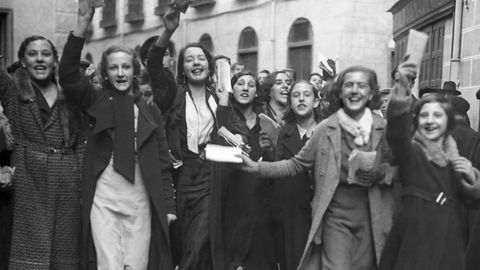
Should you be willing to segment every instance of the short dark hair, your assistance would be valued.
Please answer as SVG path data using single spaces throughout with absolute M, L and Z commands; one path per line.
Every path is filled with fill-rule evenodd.
M 207 86 L 212 84 L 213 83 L 211 79 L 213 76 L 215 72 L 215 67 L 212 55 L 211 54 L 204 46 L 199 43 L 194 42 L 196 43 L 190 43 L 188 44 L 180 50 L 178 59 L 177 70 L 177 83 L 180 84 L 186 84 L 186 76 L 185 76 L 183 64 L 184 64 L 184 56 L 187 49 L 196 47 L 201 49 L 205 55 L 208 63 L 209 71 L 209 75 L 206 82 Z
M 447 132 L 450 132 L 455 126 L 455 116 L 453 108 L 451 104 L 447 98 L 443 95 L 437 93 L 434 93 L 424 96 L 417 101 L 413 110 L 414 116 L 413 120 L 414 128 L 418 130 L 418 120 L 421 109 L 425 104 L 430 103 L 439 103 L 444 110 L 447 116 Z
M 257 79 L 256 78 L 255 74 L 247 70 L 244 70 L 234 75 L 231 79 L 231 83 L 232 89 L 240 77 L 248 75 L 253 77 L 255 81 L 256 91 L 256 97 L 253 99 L 252 104 L 253 111 L 256 113 L 260 113 L 262 110 L 263 102 L 261 95 L 261 86 Z M 231 99 L 233 107 L 236 109 L 240 106 L 239 105 L 235 98 L 232 97 Z
M 34 41 L 39 40 L 44 40 L 48 42 L 50 44 L 55 61 L 58 61 L 58 52 L 56 48 L 50 40 L 42 36 L 38 35 L 32 35 L 23 40 L 19 48 L 17 56 L 20 61 L 22 60 L 25 54 L 26 49 L 29 44 Z
M 269 74 L 266 78 L 264 82 L 261 86 L 262 87 L 262 91 L 261 95 L 264 99 L 265 102 L 268 102 L 270 99 L 270 93 L 271 89 L 275 83 L 277 75 L 280 74 L 284 74 L 288 76 L 285 71 L 281 70 L 283 71 L 275 71 Z
M 313 72 L 315 73 L 311 73 L 309 76 L 309 80 L 314 76 L 318 76 L 323 80 L 321 75 L 319 73 Z
M 296 85 L 301 84 L 301 83 L 306 84 L 311 87 L 313 94 L 316 99 L 320 99 L 318 91 L 315 88 L 309 81 L 304 80 L 300 80 L 300 81 L 295 82 L 291 87 L 289 91 L 287 99 L 288 105 L 290 107 L 292 103 L 291 99 L 292 91 Z M 296 122 L 296 116 L 294 112 L 290 109 L 288 113 L 283 117 L 283 120 L 287 123 Z M 313 113 L 314 117 L 317 122 L 320 120 L 320 115 L 316 112 L 315 108 L 312 113 Z
M 270 71 L 266 69 L 264 69 L 260 71 L 256 74 L 262 73 L 266 73 L 268 76 L 270 73 Z

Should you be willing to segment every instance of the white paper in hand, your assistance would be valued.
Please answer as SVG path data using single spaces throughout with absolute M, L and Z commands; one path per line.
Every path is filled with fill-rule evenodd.
M 227 59 L 223 58 L 216 60 L 216 68 L 217 86 L 218 88 L 223 89 L 230 93 L 232 92 L 231 82 L 230 65 Z
M 241 163 L 243 162 L 241 156 L 242 152 L 241 148 L 218 145 L 212 144 L 207 144 L 205 149 L 206 159 L 211 161 L 229 163 Z
M 351 153 L 348 159 L 348 173 L 347 182 L 350 184 L 355 184 L 365 186 L 369 186 L 364 183 L 358 180 L 358 178 L 355 173 L 358 169 L 367 171 L 373 169 L 375 165 L 376 151 L 372 151 L 368 152 L 354 149 Z
M 425 33 L 411 29 L 410 28 L 409 32 L 407 48 L 406 54 L 410 54 L 409 61 L 414 63 L 419 67 L 420 67 L 427 42 L 428 42 L 428 35 Z

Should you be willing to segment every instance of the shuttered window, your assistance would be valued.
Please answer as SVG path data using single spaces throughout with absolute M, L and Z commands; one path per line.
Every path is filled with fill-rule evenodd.
M 246 69 L 254 73 L 258 72 L 257 71 L 258 61 L 258 41 L 257 36 L 255 30 L 251 27 L 246 27 L 241 33 L 239 38 L 238 53 L 238 62 L 244 64 Z
M 113 27 L 116 26 L 116 1 L 114 0 L 104 0 L 104 4 L 102 12 L 102 19 L 100 23 L 100 27 L 105 28 Z
M 293 69 L 297 74 L 297 80 L 303 80 L 301 79 L 307 80 L 311 72 L 312 58 L 312 47 L 313 41 L 311 24 L 306 18 L 300 18 L 295 21 L 291 27 L 288 38 L 288 63 L 289 67 Z

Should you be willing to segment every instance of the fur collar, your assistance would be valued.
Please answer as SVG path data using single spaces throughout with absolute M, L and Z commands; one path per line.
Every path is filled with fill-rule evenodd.
M 418 143 L 426 155 L 428 160 L 436 164 L 441 167 L 444 167 L 448 165 L 452 159 L 459 157 L 457 145 L 454 139 L 449 135 L 444 138 L 443 144 L 441 149 L 436 145 L 432 143 L 423 136 L 417 131 L 414 136 L 413 139 L 414 142 Z
M 24 68 L 18 68 L 15 72 L 13 77 L 15 84 L 17 87 L 17 93 L 18 97 L 21 102 L 28 103 L 32 102 L 36 99 L 36 95 L 33 87 L 32 82 L 28 73 Z M 65 98 L 62 91 L 60 90 L 61 88 L 57 85 L 58 92 L 57 101 L 63 101 Z

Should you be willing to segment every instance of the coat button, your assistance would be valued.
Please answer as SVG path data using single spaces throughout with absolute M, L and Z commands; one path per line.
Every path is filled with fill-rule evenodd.
M 325 175 L 325 171 L 321 171 L 320 174 L 320 176 L 324 176 Z

